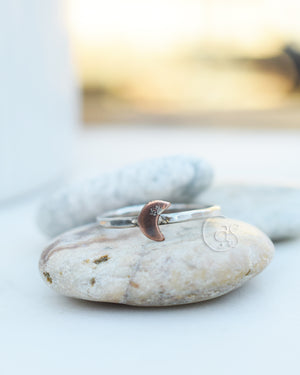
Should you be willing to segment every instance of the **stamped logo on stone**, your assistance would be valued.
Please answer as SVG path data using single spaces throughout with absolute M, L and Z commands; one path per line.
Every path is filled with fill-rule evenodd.
M 202 233 L 203 239 L 205 243 L 211 250 L 221 252 L 228 251 L 232 249 L 237 247 L 238 243 L 238 224 L 232 224 L 224 217 L 216 217 L 214 218 L 207 218 L 203 223 L 202 229 Z

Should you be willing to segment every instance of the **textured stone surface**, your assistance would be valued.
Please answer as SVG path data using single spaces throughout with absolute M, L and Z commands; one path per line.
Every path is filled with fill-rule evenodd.
M 269 238 L 256 228 L 243 222 L 221 218 L 209 219 L 162 226 L 162 230 L 166 239 L 162 242 L 151 241 L 140 232 L 139 228 L 123 229 L 104 229 L 93 223 L 71 231 L 55 239 L 41 255 L 40 264 L 40 272 L 45 282 L 56 291 L 64 295 L 88 300 L 146 306 L 159 306 L 191 303 L 211 299 L 229 292 L 238 287 L 264 269 L 272 259 L 274 247 Z
M 300 236 L 300 188 L 284 186 L 235 185 L 223 185 L 211 188 L 197 197 L 196 201 L 201 202 L 212 202 L 221 206 L 222 212 L 225 216 L 232 217 L 249 223 L 259 228 L 274 240 L 278 240 Z
M 102 212 L 132 204 L 143 204 L 155 199 L 168 200 L 172 202 L 188 202 L 210 185 L 213 176 L 212 169 L 206 161 L 197 157 L 179 155 L 143 161 L 130 165 L 122 169 L 111 172 L 75 185 L 64 188 L 47 197 L 40 207 L 38 215 L 38 224 L 44 233 L 53 236 L 75 227 L 95 221 L 96 216 Z

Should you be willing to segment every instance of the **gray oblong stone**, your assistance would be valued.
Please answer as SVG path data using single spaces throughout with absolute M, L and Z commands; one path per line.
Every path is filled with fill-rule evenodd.
M 115 171 L 101 175 L 95 178 L 84 181 L 80 184 L 73 185 L 59 190 L 44 200 L 39 209 L 37 222 L 43 233 L 53 236 L 75 227 L 95 221 L 96 216 L 105 211 L 133 204 L 144 204 L 149 201 L 159 199 L 174 202 L 188 202 L 211 184 L 213 174 L 212 169 L 208 163 L 202 159 L 197 157 L 180 155 L 148 160 L 136 163 Z
M 200 194 L 196 201 L 200 203 L 207 202 L 212 202 L 221 206 L 222 212 L 225 216 L 232 217 L 249 223 L 256 226 L 274 240 L 279 240 L 296 237 L 300 236 L 300 188 L 285 186 L 228 184 L 213 187 L 206 191 Z
M 192 303 L 211 299 L 232 291 L 263 270 L 273 258 L 274 246 L 268 237 L 255 227 L 239 221 L 219 217 L 162 226 L 166 241 L 160 242 L 151 241 L 142 234 L 138 228 L 124 229 L 105 229 L 93 224 L 70 231 L 55 239 L 42 254 L 40 260 L 40 272 L 45 282 L 58 293 L 68 296 L 87 300 L 144 306 L 162 306 Z

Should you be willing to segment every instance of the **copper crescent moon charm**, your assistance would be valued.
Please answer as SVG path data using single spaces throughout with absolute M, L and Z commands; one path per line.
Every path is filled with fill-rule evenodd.
M 138 217 L 138 224 L 143 234 L 150 239 L 156 241 L 163 241 L 165 238 L 159 228 L 158 223 L 159 217 L 161 213 L 172 204 L 169 202 L 159 200 L 155 200 L 148 203 L 142 208 Z

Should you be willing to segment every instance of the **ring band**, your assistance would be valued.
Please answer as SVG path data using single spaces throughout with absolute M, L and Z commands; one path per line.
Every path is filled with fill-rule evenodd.
M 157 225 L 163 225 L 177 223 L 194 220 L 198 220 L 209 217 L 220 215 L 220 207 L 215 205 L 211 206 L 200 206 L 193 204 L 172 204 L 169 202 L 158 200 L 149 202 L 145 205 L 138 205 L 130 206 L 107 212 L 102 215 L 97 217 L 97 221 L 100 226 L 107 228 L 129 228 L 138 226 L 145 236 L 154 241 L 162 241 L 165 239 Z

